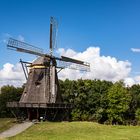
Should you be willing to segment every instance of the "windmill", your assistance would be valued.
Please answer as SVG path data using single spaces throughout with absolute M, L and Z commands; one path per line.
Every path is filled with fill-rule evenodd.
M 65 56 L 57 57 L 53 55 L 53 50 L 55 49 L 56 43 L 56 35 L 57 23 L 55 19 L 56 18 L 51 17 L 50 24 L 50 52 L 49 54 L 45 53 L 44 54 L 42 49 L 21 41 L 11 38 L 9 38 L 7 45 L 8 49 L 14 50 L 20 52 L 36 55 L 39 57 L 36 60 L 31 63 L 25 62 L 21 60 L 19 61 L 21 62 L 24 73 L 27 80 L 23 93 L 19 102 L 9 102 L 8 101 L 7 106 L 11 108 L 17 108 L 21 110 L 26 110 L 27 114 L 27 118 L 31 120 L 34 119 L 39 119 L 39 117 L 43 114 L 44 118 L 50 120 L 64 120 L 68 115 L 72 107 L 72 104 L 68 104 L 64 103 L 59 90 L 59 86 L 58 77 L 57 75 L 62 69 L 67 68 L 79 70 L 84 71 L 89 71 L 90 65 L 89 63 L 78 60 L 71 58 Z M 29 73 L 27 67 L 29 67 Z

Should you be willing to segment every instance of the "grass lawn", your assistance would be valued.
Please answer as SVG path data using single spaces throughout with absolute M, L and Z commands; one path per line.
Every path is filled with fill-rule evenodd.
M 103 125 L 91 122 L 62 122 L 58 123 L 54 122 L 41 122 L 43 123 L 36 124 L 31 127 L 24 132 L 14 137 L 9 138 L 8 140 L 140 140 L 140 126 L 117 126 Z
M 13 126 L 15 123 L 14 124 L 15 119 L 13 118 L 0 118 L 0 132 L 2 132 L 7 129 Z

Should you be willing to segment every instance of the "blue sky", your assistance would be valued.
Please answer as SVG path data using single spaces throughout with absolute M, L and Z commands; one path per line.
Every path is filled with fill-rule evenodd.
M 134 76 L 135 72 L 140 72 L 140 53 L 135 53 L 131 51 L 131 48 L 140 48 L 140 0 L 0 0 L 0 68 L 2 68 L 4 64 L 8 62 L 14 64 L 18 62 L 20 57 L 26 60 L 32 60 L 34 57 L 30 55 L 23 54 L 10 51 L 6 49 L 6 45 L 2 41 L 9 35 L 17 39 L 19 35 L 24 37 L 25 41 L 42 48 L 47 51 L 49 44 L 49 28 L 50 16 L 55 16 L 58 20 L 58 37 L 57 46 L 66 49 L 70 48 L 78 52 L 86 50 L 90 46 L 96 46 L 100 47 L 101 55 L 114 57 L 118 59 L 123 61 L 128 60 L 132 65 L 132 70 L 130 74 Z

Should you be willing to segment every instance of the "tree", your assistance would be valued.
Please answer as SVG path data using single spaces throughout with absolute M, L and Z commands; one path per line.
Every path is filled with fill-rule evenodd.
M 101 107 L 105 107 L 104 104 L 104 97 L 108 90 L 112 84 L 113 83 L 105 81 L 97 80 L 84 80 L 80 79 L 77 81 L 75 81 L 74 85 L 76 85 L 76 87 L 74 87 L 74 92 L 75 90 L 76 95 L 73 100 L 75 106 L 72 112 L 73 121 L 74 120 L 90 120 L 90 121 L 94 120 L 98 120 L 100 122 L 104 121 L 106 117 L 103 116 L 105 116 L 104 113 L 103 113 L 101 118 L 97 117 L 97 112 L 100 112 L 101 108 Z M 104 109 L 103 109 L 101 110 L 106 110 Z
M 11 115 L 10 111 L 9 110 L 6 106 L 6 103 L 9 102 L 15 101 L 19 101 L 19 100 L 21 96 L 22 91 L 23 93 L 23 88 L 18 88 L 20 87 L 15 88 L 14 86 L 11 86 L 7 85 L 9 86 L 4 86 L 1 88 L 0 101 L 0 117 L 10 117 Z
M 136 118 L 139 123 L 140 120 L 140 108 L 138 108 L 135 113 Z
M 138 108 L 139 110 L 140 106 L 140 85 L 133 85 L 132 87 L 128 88 L 129 93 L 130 91 L 131 99 L 129 113 L 129 115 L 131 120 L 135 120 L 136 118 L 136 112 Z
M 108 121 L 113 124 L 123 124 L 125 120 L 125 113 L 128 111 L 130 102 L 131 101 L 131 97 L 129 93 L 126 88 L 125 88 L 123 83 L 120 81 L 121 82 L 116 82 L 109 90 L 107 96 L 108 106 L 107 110 L 108 116 Z

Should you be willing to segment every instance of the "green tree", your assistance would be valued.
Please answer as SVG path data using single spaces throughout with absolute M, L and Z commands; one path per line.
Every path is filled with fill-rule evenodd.
M 77 81 L 71 80 L 73 81 L 66 79 L 65 81 L 59 80 L 60 90 L 61 95 L 62 93 L 63 101 L 66 103 L 72 103 L 73 105 L 75 97 L 77 93 Z
M 136 119 L 136 115 L 135 117 L 137 109 L 139 109 L 140 107 L 140 85 L 133 85 L 132 87 L 128 88 L 129 93 L 130 91 L 131 99 L 129 112 L 129 116 L 131 120 L 135 120 Z
M 135 113 L 135 114 L 137 121 L 140 121 L 140 108 L 138 108 Z
M 113 84 L 113 83 L 108 81 L 94 80 L 92 86 L 92 90 L 91 88 L 92 93 L 89 99 L 92 99 L 93 100 L 92 104 L 95 104 L 91 107 L 90 111 L 91 109 L 92 114 L 91 119 L 92 117 L 94 121 L 95 120 L 101 123 L 104 123 L 107 119 L 107 115 L 106 110 L 108 106 L 107 103 L 107 96 L 106 98 L 108 91 L 108 90 Z
M 9 86 L 4 86 L 1 88 L 0 101 L 0 117 L 10 117 L 11 115 L 10 110 L 6 107 L 6 103 L 8 102 L 15 101 L 19 101 L 19 100 L 21 96 L 22 91 L 23 93 L 23 88 L 18 88 L 20 87 L 14 88 L 16 87 L 12 86 L 7 85 Z
M 113 124 L 123 124 L 125 120 L 125 113 L 128 111 L 130 102 L 131 101 L 131 97 L 128 91 L 124 86 L 123 82 L 119 81 L 121 82 L 116 82 L 109 90 L 107 96 L 108 106 L 107 110 L 108 116 L 108 121 Z
M 74 101 L 75 107 L 72 112 L 72 116 L 74 120 L 89 120 L 91 121 L 96 120 L 100 122 L 101 122 L 107 119 L 103 116 L 105 116 L 104 114 L 106 113 L 103 113 L 101 118 L 97 117 L 97 112 L 101 112 L 97 110 L 100 110 L 102 106 L 104 108 L 101 110 L 105 110 L 104 107 L 105 107 L 104 104 L 104 97 L 108 90 L 108 89 L 112 84 L 111 82 L 96 80 L 85 80 L 79 79 L 77 82 L 76 87 L 77 85 L 77 90 L 75 87 L 75 93 L 77 93 L 74 99 Z M 79 115 L 81 116 L 78 116 Z

